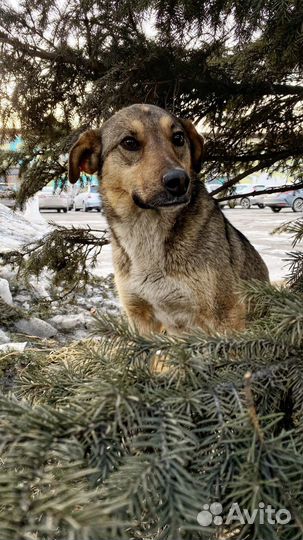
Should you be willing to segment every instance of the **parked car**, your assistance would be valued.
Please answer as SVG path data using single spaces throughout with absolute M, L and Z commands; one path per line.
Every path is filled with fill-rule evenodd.
M 16 200 L 15 197 L 15 193 L 14 189 L 7 184 L 3 182 L 4 183 L 0 183 L 0 203 L 12 209 L 15 205 Z
M 41 210 L 46 210 L 54 209 L 58 212 L 62 211 L 66 212 L 72 208 L 73 204 L 73 198 L 71 193 L 67 191 L 62 191 L 58 189 L 54 191 L 54 188 L 50 186 L 45 186 L 42 190 L 38 192 L 39 208 Z
M 298 190 L 291 190 L 279 193 L 268 194 L 264 198 L 264 202 L 265 206 L 270 208 L 274 212 L 280 212 L 284 208 L 291 208 L 295 212 L 299 212 L 299 211 L 303 212 L 303 188 Z
M 102 204 L 98 186 L 96 185 L 91 185 L 84 189 L 86 190 L 82 190 L 74 197 L 74 210 L 77 211 L 81 210 L 87 212 L 94 209 L 101 213 Z
M 244 195 L 236 199 L 231 199 L 228 203 L 229 207 L 233 208 L 237 205 L 241 205 L 242 208 L 247 209 L 251 208 L 251 206 L 257 206 L 260 208 L 264 208 L 264 194 L 251 196 L 247 196 L 245 195 L 253 191 L 257 193 L 259 191 L 266 189 L 266 186 L 262 185 L 240 185 L 235 186 L 234 191 L 233 189 L 232 195 Z

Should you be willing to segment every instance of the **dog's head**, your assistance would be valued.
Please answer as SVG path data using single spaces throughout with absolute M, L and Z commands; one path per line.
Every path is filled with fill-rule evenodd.
M 145 209 L 179 207 L 188 203 L 192 192 L 193 172 L 200 172 L 203 148 L 203 138 L 196 130 L 191 121 L 179 119 L 157 106 L 141 104 L 128 107 L 121 110 L 103 124 L 101 130 L 90 130 L 83 133 L 71 149 L 69 161 L 69 178 L 72 183 L 76 182 L 82 170 L 90 174 L 97 172 L 102 176 L 102 193 L 113 208 L 128 209 L 130 204 Z

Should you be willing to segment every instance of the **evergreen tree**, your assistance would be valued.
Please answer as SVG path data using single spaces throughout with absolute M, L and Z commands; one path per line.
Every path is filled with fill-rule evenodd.
M 96 338 L 53 350 L 44 347 L 0 355 L 1 372 L 14 377 L 13 387 L 0 393 L 0 540 L 161 540 L 216 540 L 230 538 L 249 540 L 302 540 L 303 532 L 302 364 L 303 360 L 303 252 L 295 251 L 290 257 L 290 274 L 285 286 L 251 283 L 240 291 L 250 307 L 251 322 L 245 332 L 228 336 L 207 336 L 199 332 L 178 339 L 164 334 L 145 338 L 131 331 L 124 320 L 96 315 Z M 236 181 L 249 171 L 268 168 L 289 171 L 300 179 L 302 136 L 301 84 L 303 7 L 301 1 L 220 1 L 95 2 L 90 0 L 63 2 L 26 0 L 16 9 L 2 3 L 0 9 L 1 114 L 5 131 L 13 121 L 17 132 L 20 125 L 25 146 L 16 153 L 1 152 L 1 171 L 16 160 L 20 162 L 24 181 L 19 198 L 29 196 L 51 179 L 66 176 L 65 156 L 74 138 L 84 127 L 97 125 L 119 107 L 137 101 L 149 101 L 208 124 L 209 134 L 203 176 L 227 173 Z M 51 268 L 56 284 L 71 277 L 71 287 L 77 285 L 77 270 L 81 268 L 80 281 L 90 279 L 83 262 L 88 256 L 93 262 L 100 246 L 90 231 L 58 231 L 19 252 L 6 253 L 3 260 L 20 266 L 20 278 Z M 289 523 L 259 519 L 262 504 L 290 513 Z M 231 503 L 259 516 L 254 522 L 227 521 Z M 200 512 L 215 503 L 223 506 L 216 522 L 204 527 Z M 282 228 L 294 235 L 294 245 L 303 241 L 303 219 Z M 8 326 L 21 314 L 3 304 L 1 321 Z M 147 15 L 155 22 L 156 36 L 147 36 L 142 26 Z M 68 255 L 62 260 L 57 255 L 65 245 Z
M 96 333 L 99 338 L 52 351 L 32 350 L 19 355 L 13 362 L 16 378 L 13 394 L 0 395 L 0 430 L 1 452 L 0 487 L 0 540 L 96 540 L 121 539 L 210 540 L 232 538 L 251 540 L 300 540 L 303 536 L 303 453 L 302 436 L 303 304 L 302 253 L 298 252 L 293 261 L 288 287 L 274 287 L 267 284 L 251 284 L 241 291 L 250 305 L 254 321 L 244 333 L 226 337 L 204 335 L 200 332 L 177 339 L 166 335 L 154 335 L 146 339 L 131 331 L 123 319 L 96 316 Z M 206 504 L 210 508 L 219 503 L 220 520 L 210 524 L 200 513 Z M 241 512 L 258 513 L 252 524 L 233 511 L 229 521 L 231 504 L 237 505 Z M 303 235 L 302 219 L 292 230 L 298 241 Z M 275 510 L 270 520 L 260 514 L 262 508 Z M 7 355 L 2 355 L 1 366 L 7 359 Z
M 0 8 L 0 95 L 1 119 L 5 130 L 14 123 L 17 132 L 20 126 L 25 147 L 13 158 L 22 164 L 22 174 L 25 181 L 20 194 L 20 201 L 52 179 L 66 176 L 66 153 L 80 130 L 97 125 L 119 108 L 135 102 L 149 102 L 168 108 L 176 114 L 202 121 L 209 134 L 202 177 L 228 176 L 232 181 L 258 170 L 282 170 L 300 180 L 302 164 L 302 45 L 303 5 L 301 1 L 252 0 L 248 2 L 220 0 L 196 2 L 192 0 L 169 1 L 117 0 L 72 0 L 68 2 L 25 0 L 16 8 L 2 2 Z M 12 161 L 11 153 L 0 156 L 2 170 Z M 154 31 L 146 33 L 148 20 Z

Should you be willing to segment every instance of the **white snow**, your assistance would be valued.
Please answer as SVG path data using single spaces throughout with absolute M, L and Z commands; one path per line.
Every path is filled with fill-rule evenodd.
M 24 352 L 24 350 L 27 344 L 27 342 L 8 342 L 10 343 L 1 344 L 0 347 L 0 352 L 3 353 L 9 353 L 15 351 L 20 353 Z
M 0 297 L 7 303 L 23 309 L 30 316 L 21 318 L 9 327 L 12 337 L 5 335 L 8 328 L 4 327 L 5 332 L 0 329 L 0 343 L 10 345 L 15 332 L 27 335 L 30 343 L 31 336 L 49 339 L 54 337 L 65 344 L 66 340 L 87 338 L 92 332 L 94 321 L 91 310 L 118 311 L 117 303 L 109 281 L 89 285 L 83 293 L 76 293 L 62 300 L 52 298 L 52 294 L 59 297 L 64 291 L 52 284 L 50 271 L 44 270 L 38 278 L 30 277 L 27 284 L 17 276 L 17 270 L 8 265 L 0 267 Z M 29 219 L 20 213 L 14 212 L 0 203 L 0 253 L 16 250 L 17 251 L 24 245 L 37 240 L 41 238 L 52 230 L 53 226 L 47 223 L 40 214 L 37 200 L 33 199 L 28 205 L 25 214 Z M 39 311 L 37 317 L 33 316 L 37 301 L 50 302 L 48 309 L 47 321 L 41 319 Z
M 45 221 L 37 223 L 31 223 L 20 214 L 13 211 L 0 203 L 0 251 L 3 252 L 18 249 L 21 245 L 40 238 L 48 232 L 50 231 L 50 226 Z
M 85 324 L 85 320 L 84 316 L 81 312 L 80 314 L 64 315 L 56 315 L 48 320 L 47 322 L 59 330 L 66 331 L 71 331 L 75 329 L 80 327 L 81 325 Z
M 0 343 L 6 343 L 10 342 L 10 338 L 4 331 L 0 329 Z
M 4 302 L 5 302 L 10 305 L 14 304 L 13 303 L 12 296 L 10 289 L 9 282 L 6 280 L 8 279 L 0 278 L 0 296 Z
M 23 214 L 24 218 L 30 222 L 30 223 L 34 223 L 41 224 L 46 226 L 47 224 L 46 220 L 45 219 L 42 215 L 39 210 L 39 199 L 37 193 L 36 195 L 27 201 L 25 206 L 25 210 Z

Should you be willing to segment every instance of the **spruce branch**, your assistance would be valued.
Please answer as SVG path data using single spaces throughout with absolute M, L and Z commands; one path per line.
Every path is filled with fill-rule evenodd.
M 303 252 L 293 252 L 287 254 L 287 258 L 285 260 L 289 265 L 289 273 L 286 277 L 288 287 L 295 292 L 298 291 L 301 295 L 303 292 Z
M 275 228 L 272 234 L 276 234 L 287 233 L 291 234 L 293 236 L 292 247 L 294 247 L 300 242 L 303 240 L 303 219 L 297 219 L 296 221 L 286 222 Z
M 0 299 L 0 325 L 4 326 L 5 327 L 10 327 L 14 321 L 16 321 L 23 318 L 27 319 L 29 316 L 27 312 L 19 307 L 8 304 L 1 298 Z
M 302 518 L 301 494 L 303 489 L 301 470 L 303 466 L 302 434 L 293 427 L 303 414 L 302 376 L 302 342 L 295 347 L 286 342 L 281 348 L 268 337 L 247 335 L 228 337 L 203 335 L 199 333 L 178 338 L 164 335 L 143 337 L 131 330 L 123 319 L 96 316 L 97 338 L 48 353 L 44 351 L 28 352 L 33 358 L 22 371 L 15 387 L 18 400 L 8 395 L 0 399 L 0 437 L 5 460 L 0 482 L 3 487 L 0 497 L 3 508 L 3 531 L 18 539 L 33 534 L 44 540 L 73 538 L 78 539 L 132 538 L 169 539 L 182 538 L 213 539 L 213 531 L 200 529 L 195 517 L 205 503 L 220 499 L 226 512 L 232 499 L 246 508 L 255 509 L 259 501 L 290 509 L 295 519 L 287 529 L 296 539 Z M 148 366 L 148 361 L 158 349 L 168 357 L 169 370 L 159 378 Z M 279 534 L 282 540 L 289 540 L 283 532 L 270 525 L 266 533 L 270 537 Z M 262 530 L 257 523 L 249 528 L 249 535 L 260 535 Z M 279 301 L 283 303 L 284 294 L 276 291 Z M 244 376 L 249 370 L 251 375 L 245 385 Z M 244 537 L 248 529 L 239 523 Z M 27 501 L 26 512 L 22 501 Z
M 53 230 L 40 239 L 25 245 L 19 251 L 13 251 L 0 254 L 2 264 L 10 264 L 18 268 L 18 275 L 27 280 L 33 275 L 38 278 L 45 269 L 49 270 L 52 274 L 52 281 L 55 286 L 60 286 L 66 289 L 70 292 L 76 288 L 83 288 L 88 281 L 90 274 L 90 268 L 94 268 L 96 264 L 98 255 L 100 254 L 103 246 L 108 244 L 109 240 L 106 231 L 92 229 L 89 227 L 80 229 L 75 227 L 69 228 L 57 225 Z

